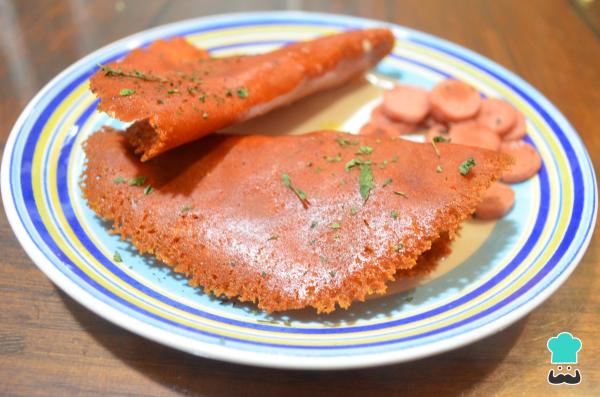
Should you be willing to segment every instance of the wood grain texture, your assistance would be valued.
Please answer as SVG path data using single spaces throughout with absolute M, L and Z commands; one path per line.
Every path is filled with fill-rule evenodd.
M 142 339 L 106 322 L 57 290 L 29 259 L 18 244 L 8 224 L 4 212 L 0 210 L 0 395 L 7 396 L 172 396 L 177 395 L 234 396 L 313 396 L 502 395 L 513 396 L 594 395 L 600 390 L 600 343 L 597 338 L 600 325 L 600 240 L 597 225 L 591 245 L 579 266 L 563 287 L 531 315 L 494 336 L 452 352 L 411 363 L 364 370 L 329 372 L 282 371 L 244 367 L 193 357 Z M 529 81 L 558 106 L 579 132 L 592 157 L 598 174 L 600 159 L 600 129 L 597 122 L 600 105 L 600 42 L 594 30 L 598 7 L 580 5 L 588 2 L 560 0 L 436 1 L 411 0 L 391 1 L 182 1 L 38 1 L 8 0 L 0 2 L 0 24 L 3 33 L 0 42 L 0 138 L 3 147 L 10 129 L 26 102 L 52 77 L 80 57 L 116 39 L 153 26 L 190 17 L 240 11 L 297 8 L 363 16 L 390 21 L 437 35 L 472 49 L 500 63 Z M 583 340 L 579 366 L 584 381 L 576 387 L 552 387 L 545 382 L 550 358 L 545 346 L 547 338 L 567 329 Z

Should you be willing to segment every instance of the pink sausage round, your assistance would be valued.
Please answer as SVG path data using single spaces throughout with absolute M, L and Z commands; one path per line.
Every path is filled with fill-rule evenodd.
M 494 182 L 487 190 L 483 199 L 476 208 L 475 217 L 479 219 L 489 220 L 501 218 L 511 210 L 515 201 L 515 191 L 509 186 L 499 182 Z
M 447 79 L 437 84 L 430 93 L 429 99 L 431 104 L 432 114 L 441 121 L 461 121 L 472 118 L 478 113 L 481 105 L 481 99 L 478 91 L 471 86 L 463 82 L 452 79 Z
M 500 148 L 501 140 L 499 136 L 478 122 L 472 121 L 468 121 L 453 125 L 450 129 L 449 136 L 451 140 L 451 143 L 478 147 L 496 151 Z
M 476 119 L 479 123 L 485 126 L 492 131 L 500 135 L 503 135 L 510 131 L 514 126 L 517 119 L 517 115 L 515 110 L 510 104 L 503 100 L 495 98 L 488 98 L 483 100 L 482 99 L 481 107 Z
M 429 99 L 429 95 L 427 91 L 418 87 L 407 85 L 398 85 L 394 89 L 384 92 L 382 108 L 385 114 L 390 118 L 397 121 L 413 124 L 419 123 L 425 119 L 429 113 L 430 108 Z
M 503 142 L 500 148 L 500 151 L 512 156 L 515 160 L 515 163 L 510 170 L 505 172 L 502 177 L 502 181 L 509 183 L 517 183 L 528 179 L 536 174 L 541 167 L 542 161 L 540 156 L 533 146 L 522 140 L 518 141 L 511 141 Z
M 526 134 L 526 124 L 524 115 L 519 111 L 515 109 L 516 115 L 516 120 L 514 125 L 509 132 L 502 136 L 502 140 L 509 141 L 520 140 L 524 138 Z

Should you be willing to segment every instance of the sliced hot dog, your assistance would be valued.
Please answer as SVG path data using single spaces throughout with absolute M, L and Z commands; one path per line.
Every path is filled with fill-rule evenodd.
M 524 138 L 526 134 L 526 124 L 524 115 L 519 111 L 515 109 L 516 116 L 516 120 L 514 125 L 509 132 L 502 136 L 502 140 L 509 141 L 520 140 Z
M 523 181 L 537 174 L 542 165 L 542 161 L 540 156 L 533 146 L 520 139 L 519 141 L 509 141 L 501 143 L 500 151 L 509 155 L 515 159 L 515 163 L 511 169 L 503 174 L 502 179 L 504 182 L 511 183 L 515 183 Z
M 479 92 L 469 85 L 463 82 L 452 79 L 447 79 L 437 84 L 430 93 L 430 100 L 432 111 L 436 118 L 440 118 L 444 121 L 462 121 L 474 117 L 479 111 L 481 104 L 481 100 Z
M 483 199 L 476 208 L 475 215 L 476 218 L 487 220 L 498 219 L 502 217 L 512 209 L 515 199 L 515 192 L 511 187 L 505 184 L 497 182 L 494 182 L 487 191 Z
M 394 88 L 384 93 L 382 109 L 388 117 L 396 121 L 415 124 L 419 123 L 426 118 L 430 110 L 429 95 L 427 91 L 418 87 L 407 85 L 399 85 Z
M 450 129 L 449 136 L 452 143 L 478 147 L 493 150 L 498 150 L 501 144 L 501 140 L 499 136 L 483 125 L 474 121 L 467 121 L 453 125 Z
M 482 99 L 481 107 L 476 119 L 480 123 L 499 135 L 503 135 L 510 131 L 514 126 L 516 122 L 517 116 L 516 112 L 512 105 L 503 100 L 495 98 L 488 98 L 483 100 Z
M 386 116 L 383 110 L 382 105 L 380 105 L 373 109 L 371 116 L 370 123 L 374 125 L 377 129 L 383 131 L 386 135 L 391 136 L 396 136 L 400 135 L 414 132 L 418 129 L 417 124 L 398 121 L 393 120 Z

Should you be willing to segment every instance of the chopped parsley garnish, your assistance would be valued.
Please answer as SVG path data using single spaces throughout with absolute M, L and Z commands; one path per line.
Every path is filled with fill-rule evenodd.
M 204 103 L 207 97 L 207 94 L 206 93 L 202 93 L 199 97 L 200 98 L 198 98 L 200 102 Z
M 113 259 L 114 261 L 119 263 L 122 262 L 122 258 L 119 252 L 117 251 L 115 251 L 113 255 Z
M 231 97 L 233 94 L 231 89 L 227 89 L 226 91 L 226 95 L 227 97 Z
M 393 163 L 394 161 L 394 163 L 398 161 L 399 157 L 400 156 L 394 155 L 391 160 Z
M 396 210 L 392 210 L 391 212 L 391 216 L 393 219 L 397 219 L 398 217 L 398 212 Z
M 336 273 L 336 271 L 332 270 L 330 272 L 329 270 L 329 274 L 331 277 L 335 277 Z
M 261 272 L 261 277 L 265 278 L 267 275 L 268 274 L 264 271 Z
M 148 75 L 135 69 L 132 73 L 128 72 L 123 72 L 122 68 L 115 69 L 105 65 L 97 64 L 105 74 L 105 76 L 109 76 L 114 77 L 114 76 L 125 77 L 136 78 L 147 81 L 156 81 L 165 82 L 169 80 L 167 80 L 159 76 Z
M 132 186 L 142 186 L 146 180 L 148 178 L 145 176 L 139 176 L 131 179 L 129 179 L 128 184 Z
M 332 163 L 337 162 L 341 162 L 342 160 L 341 154 L 336 155 L 338 156 L 324 156 L 324 159 L 328 162 Z
M 450 139 L 447 139 L 441 136 L 436 136 L 431 140 L 436 143 L 449 143 L 450 141 Z
M 393 246 L 393 248 L 394 252 L 398 252 L 404 249 L 404 245 L 401 243 L 399 244 L 397 244 Z
M 187 90 L 189 94 L 193 94 L 198 92 L 198 90 L 194 87 L 188 87 Z
M 392 178 L 388 178 L 383 182 L 382 187 L 384 187 L 392 183 Z
M 181 208 L 181 213 L 185 213 L 189 211 L 194 208 L 194 206 L 190 204 L 186 205 Z
M 470 157 L 462 163 L 459 167 L 459 171 L 461 175 L 465 176 L 468 175 L 472 167 L 476 165 L 475 161 L 473 157 Z
M 368 146 L 360 146 L 358 151 L 356 154 L 362 155 L 365 154 L 370 154 L 373 152 L 373 148 Z
M 280 237 L 277 235 L 273 235 L 271 236 L 266 240 L 269 241 L 276 240 Z
M 330 226 L 332 229 L 337 230 L 341 228 L 341 225 L 339 223 L 335 222 L 336 223 L 332 223 Z
M 327 258 L 325 256 L 321 255 L 320 254 L 319 258 L 322 263 L 323 263 L 327 262 Z
M 378 165 L 378 166 L 380 169 L 384 169 L 387 165 L 388 164 L 388 160 L 384 160 L 383 162 Z
M 353 207 L 352 207 L 350 211 L 351 215 L 356 215 L 358 211 L 357 208 Z
M 244 98 L 248 97 L 248 89 L 245 87 L 238 87 L 236 91 L 239 98 Z
M 408 196 L 405 192 L 399 191 L 394 191 L 394 194 L 401 196 L 405 198 L 408 198 Z
M 308 202 L 307 197 L 305 192 L 298 188 L 293 186 L 290 179 L 288 174 L 284 173 L 280 176 L 282 176 L 283 184 L 292 190 L 300 200 L 305 207 L 307 206 Z
M 310 228 L 313 229 L 318 225 L 318 222 L 313 220 L 310 225 Z
M 113 182 L 116 184 L 120 184 L 125 182 L 126 181 L 123 177 L 119 176 L 115 178 L 114 177 Z
M 320 173 L 322 170 L 318 165 L 315 169 L 316 174 L 317 173 Z
M 359 186 L 359 190 L 364 202 L 366 202 L 369 196 L 371 190 L 375 187 L 375 182 L 374 184 L 372 170 L 370 164 L 360 164 Z
M 347 171 L 356 166 L 359 166 L 364 164 L 369 165 L 371 164 L 371 161 L 365 161 L 358 159 L 354 158 L 346 163 L 344 169 Z
M 149 194 L 153 191 L 153 187 L 151 185 L 147 185 L 144 190 L 144 194 L 147 195 Z
M 341 137 L 339 137 L 335 138 L 335 141 L 338 142 L 341 147 L 346 147 L 359 144 L 359 142 L 357 141 L 350 141 L 349 139 Z
M 442 173 L 443 171 L 443 167 L 440 165 L 439 164 L 436 168 L 436 172 L 438 173 Z
M 133 95 L 136 91 L 133 89 L 124 88 L 119 91 L 119 95 L 122 96 L 128 96 Z
M 179 93 L 179 90 L 177 89 L 169 89 L 167 92 L 167 94 L 172 95 L 172 94 Z

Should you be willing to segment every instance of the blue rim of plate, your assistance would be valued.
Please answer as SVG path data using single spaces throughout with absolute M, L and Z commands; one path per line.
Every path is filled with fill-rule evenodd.
M 155 341 L 201 356 L 260 366 L 321 369 L 364 367 L 419 358 L 461 346 L 503 329 L 532 310 L 556 290 L 574 269 L 589 243 L 597 213 L 596 180 L 589 156 L 576 133 L 559 111 L 530 85 L 498 65 L 468 50 L 427 34 L 381 22 L 345 16 L 298 12 L 262 12 L 215 16 L 180 22 L 145 31 L 116 42 L 87 56 L 67 69 L 46 85 L 21 114 L 11 133 L 4 152 L 1 180 L 3 202 L 10 223 L 21 244 L 32 259 L 55 283 L 80 303 L 116 324 Z M 330 327 L 312 324 L 286 326 L 263 323 L 258 319 L 202 307 L 152 289 L 113 261 L 89 232 L 74 197 L 77 191 L 72 178 L 73 159 L 80 155 L 80 133 L 95 114 L 96 101 L 85 93 L 87 80 L 100 63 L 119 58 L 132 49 L 159 38 L 183 36 L 206 43 L 212 51 L 258 46 L 271 46 L 334 31 L 385 25 L 394 30 L 399 44 L 388 58 L 390 64 L 401 62 L 444 77 L 454 75 L 495 90 L 525 113 L 534 130 L 528 139 L 542 154 L 544 166 L 533 183 L 539 195 L 539 204 L 524 236 L 507 261 L 478 285 L 461 295 L 420 311 L 404 313 L 390 319 L 373 319 L 354 325 Z

